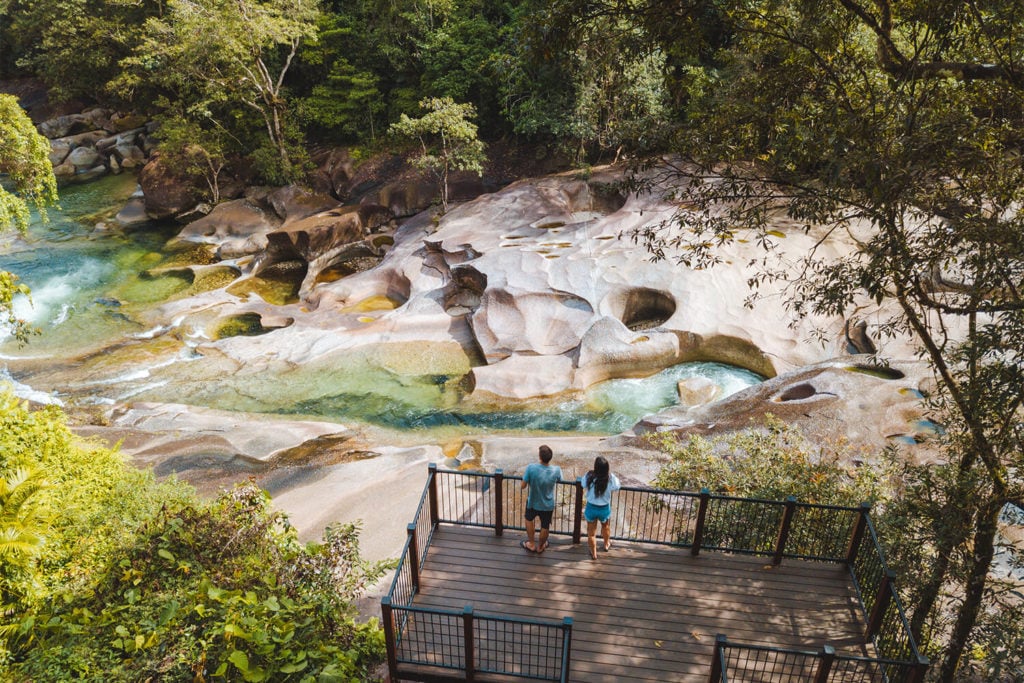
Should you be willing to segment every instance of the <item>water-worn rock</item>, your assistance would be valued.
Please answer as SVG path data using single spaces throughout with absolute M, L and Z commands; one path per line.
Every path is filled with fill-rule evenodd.
M 707 377 L 691 377 L 678 382 L 677 388 L 679 399 L 679 405 L 688 408 L 708 404 L 718 399 L 722 392 L 721 388 Z
M 342 263 L 347 259 L 374 253 L 369 246 L 362 243 L 364 232 L 360 214 L 356 206 L 324 212 L 285 224 L 282 228 L 268 233 L 266 250 L 262 253 L 253 271 L 254 275 L 275 263 L 297 259 L 307 263 L 306 275 L 300 288 L 300 294 L 304 295 L 311 290 L 319 275 L 325 268 Z M 363 246 L 359 250 L 352 247 L 357 243 Z
M 116 215 L 114 220 L 122 227 L 131 227 L 148 222 L 149 218 L 145 210 L 145 200 L 141 197 L 132 197 Z
M 89 147 L 79 147 L 71 151 L 67 161 L 79 169 L 88 169 L 96 166 L 102 157 L 95 148 Z
M 178 233 L 178 239 L 191 242 L 219 245 L 225 242 L 237 242 L 238 238 L 248 239 L 254 236 L 262 236 L 281 225 L 281 219 L 270 212 L 247 200 L 232 200 L 217 205 L 207 215 L 184 226 Z
M 863 459 L 889 445 L 900 445 L 920 461 L 932 458 L 931 440 L 935 435 L 935 426 L 926 419 L 920 397 L 928 388 L 931 377 L 926 363 L 914 360 L 894 361 L 883 364 L 873 356 L 862 355 L 827 361 L 797 369 L 740 392 L 716 403 L 694 406 L 681 405 L 644 418 L 634 429 L 638 433 L 650 431 L 672 431 L 684 436 L 690 434 L 722 434 L 763 424 L 765 415 L 771 414 L 787 423 L 798 425 L 815 443 L 837 445 L 844 441 L 852 445 L 851 459 Z
M 49 160 L 53 166 L 58 166 L 66 160 L 72 149 L 71 143 L 65 140 L 51 140 L 51 150 L 49 154 Z
M 579 346 L 581 331 L 587 329 L 594 318 L 594 311 L 584 298 L 566 292 L 534 291 L 512 287 L 496 287 L 492 284 L 484 292 L 479 306 L 472 316 L 472 325 L 478 342 L 489 362 L 497 361 L 517 353 L 530 353 L 542 355 L 556 355 L 565 353 Z
M 285 225 L 339 206 L 339 202 L 332 197 L 307 190 L 298 186 L 290 185 L 269 192 L 265 200 L 283 221 Z
M 635 332 L 629 329 L 617 318 L 606 316 L 596 321 L 586 332 L 580 340 L 578 361 L 577 382 L 583 386 L 589 386 L 603 380 L 617 377 L 646 376 L 657 370 L 681 362 L 679 337 L 671 332 Z
M 196 188 L 192 182 L 170 171 L 156 154 L 141 169 L 138 178 L 144 195 L 147 214 L 153 219 L 169 218 L 185 212 L 194 207 L 198 202 Z

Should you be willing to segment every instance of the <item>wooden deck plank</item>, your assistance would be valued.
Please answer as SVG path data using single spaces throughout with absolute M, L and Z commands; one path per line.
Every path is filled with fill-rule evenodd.
M 563 616 L 573 617 L 572 680 L 589 682 L 706 681 L 717 632 L 726 634 L 732 641 L 817 650 L 826 642 L 842 653 L 867 655 L 861 635 L 864 627 L 853 583 L 846 568 L 839 565 L 786 559 L 780 567 L 771 567 L 769 558 L 706 552 L 694 558 L 686 549 L 619 542 L 607 553 L 599 550 L 599 560 L 591 560 L 585 545 L 573 545 L 565 538 L 553 537 L 551 547 L 541 555 L 526 553 L 518 545 L 522 535 L 511 531 L 500 539 L 487 529 L 445 526 L 436 531 L 421 572 L 421 590 L 414 604 L 457 611 L 472 603 L 475 613 L 560 621 Z

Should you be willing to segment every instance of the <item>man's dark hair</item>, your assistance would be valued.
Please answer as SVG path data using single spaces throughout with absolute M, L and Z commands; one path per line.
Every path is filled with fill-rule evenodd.
M 550 462 L 553 456 L 552 450 L 549 446 L 545 445 L 541 445 L 539 448 L 539 456 L 542 462 L 546 464 Z

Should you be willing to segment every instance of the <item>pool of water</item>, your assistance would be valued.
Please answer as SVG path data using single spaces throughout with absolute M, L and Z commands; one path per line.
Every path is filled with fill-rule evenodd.
M 678 381 L 692 377 L 705 377 L 720 385 L 724 397 L 763 381 L 763 377 L 747 370 L 718 363 L 694 362 L 675 365 L 646 378 L 609 380 L 593 386 L 581 396 L 559 402 L 523 401 L 514 407 L 480 410 L 446 399 L 445 394 L 454 390 L 449 383 L 439 383 L 432 392 L 428 384 L 408 391 L 409 399 L 416 395 L 420 400 L 405 400 L 394 393 L 342 393 L 303 402 L 295 407 L 298 413 L 332 419 L 357 419 L 374 424 L 401 429 L 419 429 L 460 426 L 475 430 L 518 430 L 536 432 L 560 432 L 617 433 L 629 429 L 642 417 L 678 403 Z M 293 410 L 280 409 L 287 414 Z
M 135 178 L 124 174 L 61 190 L 61 211 L 51 211 L 48 224 L 35 218 L 26 236 L 7 234 L 0 242 L 0 269 L 16 273 L 32 290 L 32 297 L 17 300 L 16 313 L 40 330 L 25 347 L 0 328 L 0 380 L 14 380 L 20 394 L 39 400 L 44 387 L 56 398 L 83 403 L 118 403 L 134 400 L 184 402 L 222 409 L 307 416 L 346 422 L 359 421 L 401 430 L 508 430 L 542 432 L 616 433 L 629 428 L 641 417 L 677 403 L 677 382 L 688 377 L 707 377 L 720 386 L 724 396 L 763 380 L 758 375 L 735 367 L 711 363 L 685 363 L 641 379 L 610 380 L 563 401 L 511 402 L 498 406 L 476 407 L 464 401 L 464 377 L 443 375 L 399 376 L 365 362 L 358 354 L 326 367 L 273 367 L 257 372 L 196 353 L 185 329 L 163 334 L 168 327 L 154 329 L 146 312 L 168 300 L 197 293 L 200 283 L 169 267 L 204 257 L 166 247 L 178 226 L 149 224 L 126 231 L 103 228 L 136 189 Z M 273 346 L 274 332 L 260 338 Z
M 176 227 L 150 224 L 128 233 L 96 228 L 110 221 L 113 215 L 138 187 L 133 175 L 112 176 L 84 185 L 62 189 L 59 210 L 48 210 L 49 222 L 43 222 L 35 214 L 27 234 L 6 233 L 0 239 L 0 268 L 14 273 L 33 290 L 30 298 L 20 297 L 14 302 L 17 316 L 31 323 L 38 331 L 27 346 L 21 347 L 10 338 L 10 330 L 0 326 L 0 357 L 14 358 L 82 349 L 138 330 L 138 324 L 133 322 L 133 313 L 142 307 L 164 300 L 187 287 L 188 283 L 177 277 L 147 278 L 143 273 L 162 262 L 164 246 Z

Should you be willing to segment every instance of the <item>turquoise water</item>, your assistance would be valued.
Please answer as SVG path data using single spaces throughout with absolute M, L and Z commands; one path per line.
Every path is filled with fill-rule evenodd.
M 646 378 L 609 380 L 576 397 L 559 402 L 510 402 L 497 409 L 473 407 L 464 402 L 462 377 L 436 376 L 398 377 L 353 357 L 349 367 L 268 369 L 257 373 L 219 364 L 215 353 L 208 359 L 187 344 L 188 331 L 175 329 L 166 321 L 154 330 L 152 311 L 160 302 L 194 293 L 191 282 L 176 276 L 150 277 L 147 271 L 183 257 L 165 248 L 177 226 L 149 224 L 127 231 L 103 228 L 136 188 L 134 178 L 123 175 L 61 190 L 61 211 L 51 211 L 49 224 L 35 219 L 26 236 L 8 234 L 0 239 L 0 269 L 16 273 L 32 290 L 31 301 L 23 298 L 16 302 L 17 314 L 40 329 L 27 346 L 20 346 L 0 327 L 0 373 L 22 383 L 20 393 L 38 398 L 40 390 L 79 403 L 117 403 L 133 400 L 191 403 L 215 408 L 307 416 L 347 422 L 355 420 L 401 430 L 444 429 L 616 433 L 629 428 L 641 417 L 677 403 L 677 382 L 695 376 L 710 378 L 727 395 L 763 380 L 756 373 L 716 363 L 685 363 Z M 260 338 L 272 347 L 275 336 L 271 331 Z
M 138 308 L 162 299 L 185 283 L 164 278 L 153 280 L 145 288 L 131 287 L 140 281 L 142 272 L 160 262 L 163 247 L 174 228 L 149 225 L 126 234 L 96 228 L 97 224 L 111 222 L 111 216 L 130 196 L 136 187 L 135 179 L 127 174 L 61 190 L 60 210 L 48 209 L 49 221 L 45 223 L 34 216 L 27 235 L 5 233 L 0 239 L 0 269 L 15 273 L 32 291 L 31 298 L 19 297 L 14 304 L 17 315 L 39 329 L 28 346 L 21 348 L 10 339 L 8 330 L 0 326 L 0 357 L 17 358 L 61 351 L 72 353 L 140 329 L 131 316 Z
M 724 397 L 763 381 L 763 377 L 747 370 L 718 363 L 694 362 L 675 365 L 647 378 L 607 380 L 589 389 L 581 398 L 533 406 L 527 401 L 513 409 L 489 410 L 473 410 L 457 405 L 446 408 L 442 390 L 431 404 L 418 404 L 378 394 L 362 393 L 345 393 L 301 403 L 296 408 L 299 413 L 333 419 L 354 418 L 374 424 L 401 429 L 417 429 L 458 426 L 474 429 L 513 430 L 552 432 L 571 431 L 597 433 L 618 433 L 629 429 L 641 418 L 678 403 L 677 385 L 682 378 L 706 377 L 720 386 Z

